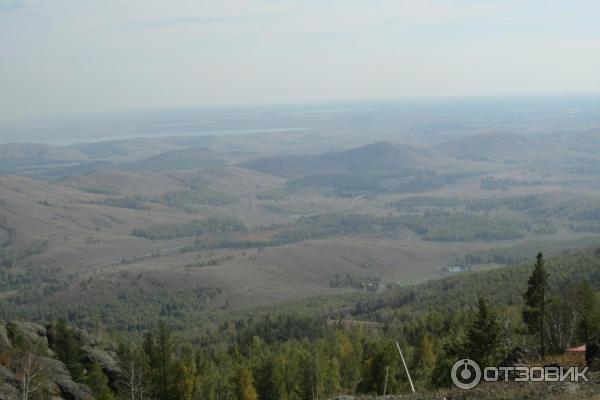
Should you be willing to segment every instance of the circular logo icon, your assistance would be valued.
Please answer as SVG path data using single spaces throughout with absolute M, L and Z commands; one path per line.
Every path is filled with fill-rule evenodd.
M 456 387 L 467 390 L 473 388 L 478 385 L 481 379 L 481 370 L 479 366 L 475 361 L 468 359 L 463 359 L 456 362 L 453 366 L 451 372 L 451 377 L 452 381 Z

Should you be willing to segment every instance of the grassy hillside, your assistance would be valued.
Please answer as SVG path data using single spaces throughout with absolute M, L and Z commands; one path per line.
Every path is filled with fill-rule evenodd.
M 297 156 L 273 157 L 247 161 L 241 164 L 245 167 L 267 173 L 288 177 L 304 176 L 329 171 L 329 172 L 354 171 L 376 172 L 400 170 L 427 169 L 432 167 L 451 163 L 451 158 L 437 151 L 423 147 L 409 146 L 386 142 L 378 142 L 342 152 L 327 153 L 311 156 Z
M 540 135 L 530 135 L 489 133 L 470 136 L 465 136 L 457 140 L 448 141 L 437 146 L 438 150 L 462 159 L 490 162 L 515 163 L 532 163 L 560 158 L 561 159 L 576 155 L 575 151 L 563 148 L 560 144 Z

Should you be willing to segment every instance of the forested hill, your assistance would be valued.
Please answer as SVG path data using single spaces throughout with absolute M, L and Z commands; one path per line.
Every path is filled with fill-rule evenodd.
M 409 287 L 391 289 L 381 294 L 329 297 L 258 310 L 239 318 L 231 314 L 213 315 L 211 324 L 193 326 L 179 332 L 168 322 L 162 321 L 140 335 L 109 332 L 99 324 L 95 332 L 119 343 L 108 345 L 60 322 L 49 323 L 47 328 L 19 323 L 6 324 L 5 360 L 35 359 L 41 369 L 49 357 L 56 357 L 63 363 L 62 370 L 71 373 L 67 384 L 88 392 L 69 398 L 84 399 L 91 392 L 99 399 L 125 398 L 128 393 L 143 393 L 145 398 L 176 400 L 200 398 L 214 400 L 228 398 L 241 400 L 326 398 L 342 393 L 365 395 L 382 394 L 385 385 L 387 393 L 408 393 L 410 388 L 394 342 L 400 342 L 421 398 L 459 397 L 449 386 L 450 367 L 458 359 L 467 357 L 486 365 L 498 365 L 517 345 L 526 348 L 527 358 L 519 362 L 564 362 L 560 355 L 569 347 L 585 343 L 600 333 L 600 308 L 596 294 L 600 286 L 600 249 L 565 252 L 547 261 L 540 255 L 537 262 L 548 273 L 546 313 L 547 360 L 537 359 L 537 334 L 523 317 L 524 295 L 531 280 L 534 260 L 529 264 L 483 272 L 462 274 Z M 502 389 L 511 398 L 529 398 L 576 399 L 596 395 L 597 385 L 556 386 L 508 385 Z M 22 368 L 8 362 L 5 374 L 18 390 Z M 497 389 L 485 386 L 476 394 L 483 399 L 496 399 Z M 23 327 L 35 326 L 40 333 L 29 334 Z M 31 337 L 45 344 L 40 348 L 31 345 Z M 65 393 L 54 377 L 53 390 Z
M 422 313 L 433 311 L 444 313 L 452 313 L 467 307 L 472 307 L 480 296 L 484 296 L 493 304 L 499 306 L 517 306 L 523 303 L 523 295 L 527 286 L 527 278 L 531 272 L 533 259 L 530 263 L 496 269 L 489 271 L 464 273 L 438 280 L 434 280 L 417 285 L 387 291 L 357 303 L 352 312 L 354 317 L 382 321 L 393 319 L 392 315 L 409 312 Z M 596 291 L 600 291 L 600 246 L 583 250 L 570 250 L 546 260 L 546 267 L 549 274 L 549 285 L 552 293 L 559 293 L 569 285 L 580 282 L 586 282 Z

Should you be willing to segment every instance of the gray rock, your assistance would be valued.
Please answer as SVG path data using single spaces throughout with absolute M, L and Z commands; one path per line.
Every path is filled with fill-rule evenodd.
M 85 362 L 91 364 L 96 363 L 100 365 L 107 376 L 109 380 L 109 385 L 114 389 L 118 389 L 118 383 L 122 375 L 122 372 L 118 364 L 117 347 L 112 341 L 103 341 L 96 337 L 91 335 L 84 331 L 77 329 L 76 331 L 77 337 L 82 345 L 82 349 L 86 358 Z
M 99 338 L 90 334 L 83 330 L 77 328 L 73 328 L 77 338 L 83 346 L 99 346 L 103 344 Z
M 87 359 L 86 361 L 91 364 L 96 363 L 101 366 L 109 381 L 109 385 L 114 389 L 118 389 L 118 383 L 122 375 L 122 371 L 118 365 L 116 354 L 112 354 L 102 348 L 89 346 L 84 346 L 82 349 L 85 354 Z
M 514 367 L 521 366 L 525 365 L 526 358 L 532 356 L 532 352 L 526 348 L 520 347 L 516 347 L 499 365 L 499 367 Z M 515 376 L 515 372 L 508 372 L 509 376 L 509 379 L 513 379 Z M 504 378 L 504 373 L 502 370 L 499 374 L 501 378 Z
M 79 384 L 73 381 L 68 370 L 64 364 L 57 360 L 49 358 L 40 358 L 39 360 L 47 372 L 50 380 L 56 385 L 57 393 L 63 398 L 67 400 L 93 400 L 93 396 L 91 390 L 85 385 Z
M 48 347 L 48 341 L 46 333 L 46 328 L 41 325 L 33 323 L 27 322 L 13 322 L 18 330 L 24 337 L 27 340 L 33 344 Z
M 20 393 L 16 387 L 6 382 L 0 382 L 0 400 L 18 400 L 22 397 Z

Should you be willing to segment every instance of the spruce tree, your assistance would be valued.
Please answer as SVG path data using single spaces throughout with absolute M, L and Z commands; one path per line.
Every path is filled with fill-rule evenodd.
M 465 354 L 475 361 L 482 365 L 490 366 L 495 365 L 501 355 L 502 349 L 502 330 L 499 322 L 495 314 L 489 307 L 484 297 L 480 297 L 478 304 L 477 315 L 471 326 L 467 329 L 464 347 Z
M 540 341 L 540 354 L 543 359 L 545 352 L 545 343 L 544 320 L 546 309 L 547 283 L 549 275 L 546 271 L 542 252 L 538 252 L 537 259 L 532 273 L 528 280 L 528 289 L 524 295 L 525 305 L 522 313 L 524 321 L 530 334 L 538 336 Z
M 84 367 L 82 362 L 83 358 L 83 352 L 74 332 L 67 324 L 64 320 L 59 320 L 54 323 L 52 329 L 53 333 L 51 347 L 56 353 L 58 357 L 66 366 L 72 376 L 73 380 L 78 381 L 82 380 Z
M 172 352 L 171 330 L 164 321 L 160 321 L 158 325 L 157 335 L 156 333 L 158 358 L 160 370 L 162 393 L 165 400 L 169 398 L 169 386 L 170 360 Z
M 151 377 L 154 395 L 162 400 L 169 400 L 172 387 L 172 366 L 173 346 L 172 333 L 170 329 L 164 321 L 160 321 L 154 333 L 149 332 L 145 336 L 143 344 L 144 353 L 146 354 L 147 360 L 151 370 Z

